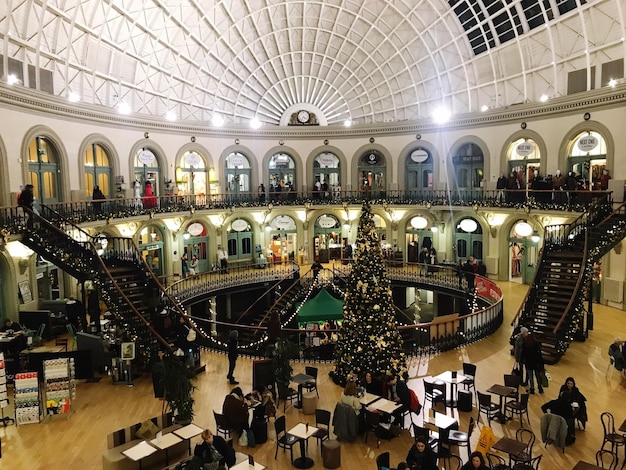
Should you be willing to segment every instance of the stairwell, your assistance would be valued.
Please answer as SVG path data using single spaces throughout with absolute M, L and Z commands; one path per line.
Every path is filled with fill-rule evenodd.
M 545 363 L 552 364 L 558 362 L 574 339 L 585 337 L 585 321 L 587 314 L 585 303 L 589 301 L 591 293 L 589 287 L 594 265 L 626 236 L 626 209 L 624 204 L 614 210 L 610 201 L 591 207 L 573 223 L 546 227 L 546 235 L 542 254 L 534 280 L 516 318 L 518 324 L 528 327 L 542 344 L 542 352 Z
M 159 351 L 173 351 L 172 338 L 166 338 L 158 331 L 158 320 L 161 312 L 173 317 L 172 321 L 177 321 L 181 316 L 190 328 L 194 328 L 197 334 L 201 334 L 176 302 L 167 295 L 159 282 L 142 258 L 137 246 L 131 238 L 100 236 L 94 237 L 47 207 L 43 205 L 41 215 L 32 214 L 33 226 L 23 232 L 22 243 L 47 260 L 55 264 L 81 282 L 91 281 L 102 299 L 123 330 L 123 339 L 136 343 L 136 364 L 145 371 L 157 357 Z

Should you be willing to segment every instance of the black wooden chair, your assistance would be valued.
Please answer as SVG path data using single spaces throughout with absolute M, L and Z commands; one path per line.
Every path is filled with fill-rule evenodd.
M 284 453 L 288 448 L 290 451 L 290 457 L 293 465 L 293 446 L 301 440 L 297 437 L 286 432 L 286 420 L 284 415 L 276 418 L 274 423 L 276 434 L 276 444 L 275 459 L 277 458 L 278 450 L 279 448 L 283 448 Z
M 320 409 L 316 409 L 315 414 L 316 426 L 318 429 L 313 435 L 316 439 L 319 447 L 321 451 L 321 445 L 323 441 L 330 438 L 330 432 L 331 412 L 326 410 Z
M 231 435 L 231 431 L 224 415 L 213 411 L 214 417 L 216 424 L 217 435 L 223 434 L 225 440 L 229 440 Z
M 480 420 L 480 415 L 482 411 L 486 416 L 488 421 L 488 425 L 490 425 L 490 421 L 498 415 L 499 411 L 499 405 L 493 402 L 492 404 L 491 395 L 482 393 L 477 390 L 478 406 L 478 415 L 477 420 Z

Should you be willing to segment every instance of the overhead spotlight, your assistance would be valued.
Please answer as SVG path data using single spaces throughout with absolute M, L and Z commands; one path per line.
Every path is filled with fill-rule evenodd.
M 80 96 L 79 94 L 74 92 L 70 92 L 68 95 L 68 100 L 71 102 L 79 102 L 80 100 Z
M 531 237 L 532 242 L 534 243 L 538 243 L 540 241 L 540 237 L 538 233 L 538 231 L 534 231 L 532 236 Z
M 131 111 L 130 105 L 122 101 L 117 105 L 118 112 L 125 115 L 129 114 Z
M 222 127 L 224 124 L 224 120 L 222 116 L 218 114 L 214 114 L 212 118 L 212 122 L 213 126 L 218 127 Z
M 481 107 L 481 111 L 484 112 L 485 112 L 489 110 L 489 107 L 486 105 L 484 105 Z
M 177 120 L 177 116 L 175 112 L 173 111 L 168 111 L 166 114 L 166 119 L 169 121 L 175 121 Z
M 352 124 L 352 120 L 350 119 L 346 119 L 344 122 L 344 126 L 346 127 L 350 127 Z
M 7 84 L 9 85 L 13 85 L 18 84 L 22 81 L 14 74 L 10 74 L 12 75 L 8 75 L 7 80 Z
M 257 129 L 261 127 L 261 122 L 258 118 L 254 117 L 250 122 L 250 127 L 254 129 Z
M 449 121 L 449 120 L 451 116 L 451 112 L 446 108 L 442 106 L 438 106 L 440 107 L 435 108 L 432 114 L 432 117 L 435 122 L 439 124 L 443 124 Z
M 545 94 L 543 94 L 542 96 L 541 94 L 540 100 L 541 102 L 545 102 L 548 101 L 549 97 Z

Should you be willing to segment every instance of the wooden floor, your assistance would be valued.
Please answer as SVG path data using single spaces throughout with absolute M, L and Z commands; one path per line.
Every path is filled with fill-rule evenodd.
M 147 377 L 136 379 L 134 387 L 113 386 L 106 376 L 100 383 L 79 383 L 73 412 L 69 417 L 55 416 L 42 423 L 0 428 L 2 447 L 1 469 L 13 470 L 30 469 L 101 469 L 101 454 L 106 446 L 106 433 L 161 413 L 162 402 L 153 398 L 151 380 Z M 547 367 L 553 380 L 544 395 L 530 395 L 531 428 L 539 435 L 540 405 L 553 398 L 567 376 L 574 376 L 580 389 L 588 399 L 589 422 L 586 431 L 577 431 L 577 442 L 563 454 L 551 446 L 545 450 L 542 443 L 536 444 L 535 454 L 544 453 L 541 469 L 570 469 L 581 459 L 592 461 L 602 442 L 601 411 L 612 411 L 618 426 L 626 417 L 626 382 L 617 371 L 608 369 L 607 347 L 616 335 L 626 336 L 626 312 L 595 305 L 595 329 L 585 343 L 574 343 L 559 364 Z M 494 383 L 502 383 L 502 374 L 510 372 L 513 362 L 508 341 L 511 329 L 508 325 L 523 299 L 527 287 L 514 283 L 501 283 L 505 301 L 505 323 L 494 335 L 470 346 L 429 358 L 413 359 L 410 364 L 410 385 L 423 398 L 423 378 L 449 370 L 460 369 L 464 360 L 477 364 L 477 389 L 484 391 Z M 226 380 L 227 360 L 224 354 L 202 353 L 207 370 L 199 378 L 195 395 L 195 423 L 200 426 L 214 428 L 212 409 L 221 410 L 222 400 L 231 388 Z M 356 444 L 342 444 L 342 469 L 376 469 L 375 456 L 385 451 L 390 451 L 392 467 L 404 459 L 413 440 L 406 430 L 401 436 L 389 442 L 383 440 L 378 450 L 372 438 L 366 445 L 361 437 Z M 271 430 L 269 442 L 252 449 L 236 449 L 254 455 L 256 460 L 271 469 L 290 469 L 289 453 L 280 452 L 274 460 L 275 441 Z M 320 407 L 332 411 L 342 390 L 327 377 L 332 364 L 319 364 Z M 251 388 L 251 359 L 240 358 L 237 363 L 236 376 L 245 392 Z M 496 436 L 514 436 L 519 420 L 503 425 L 491 422 Z M 300 411 L 288 406 L 286 415 L 288 427 L 308 419 Z M 308 450 L 315 461 L 314 470 L 323 468 L 318 447 L 313 439 Z M 470 413 L 460 413 L 461 430 L 466 430 Z M 295 372 L 303 371 L 305 363 L 295 363 Z M 477 442 L 477 431 L 472 437 L 472 447 Z M 461 455 L 465 461 L 466 454 L 463 448 Z M 620 449 L 620 461 L 624 457 Z

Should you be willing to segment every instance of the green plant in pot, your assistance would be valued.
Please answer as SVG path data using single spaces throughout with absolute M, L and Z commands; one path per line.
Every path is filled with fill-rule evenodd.
M 296 344 L 284 338 L 277 338 L 276 342 L 268 348 L 266 356 L 271 359 L 274 373 L 274 377 L 277 382 L 285 383 L 287 384 L 291 379 L 293 371 L 290 361 L 298 357 L 299 353 L 299 349 Z
M 163 413 L 167 412 L 166 405 L 173 412 L 177 422 L 182 423 L 190 423 L 193 419 L 194 414 L 193 405 L 194 405 L 193 392 L 196 388 L 193 382 L 196 378 L 196 373 L 194 369 L 188 365 L 185 356 L 177 356 L 173 354 L 167 354 L 159 353 L 160 359 L 153 366 L 152 371 L 155 390 L 155 395 L 164 398 Z

